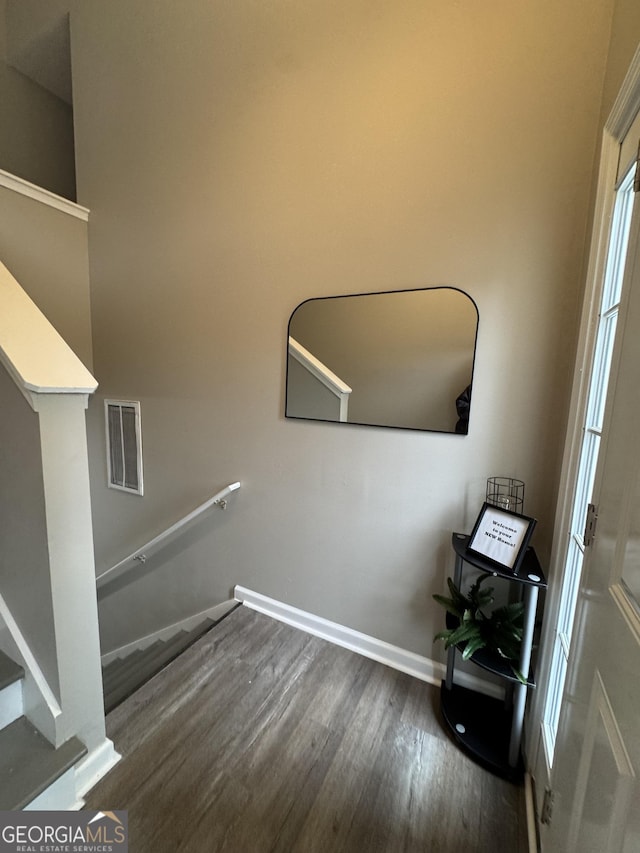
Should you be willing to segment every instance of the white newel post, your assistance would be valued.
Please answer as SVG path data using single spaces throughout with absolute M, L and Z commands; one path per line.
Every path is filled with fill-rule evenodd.
M 31 393 L 32 404 L 39 417 L 45 507 L 56 652 L 59 675 L 61 713 L 56 726 L 57 746 L 75 734 L 87 746 L 88 756 L 79 767 L 79 794 L 84 791 L 118 759 L 111 742 L 106 738 L 100 656 L 86 428 L 86 410 L 89 396 L 85 393 L 65 393 L 43 394 Z
M 89 749 L 104 737 L 104 725 L 98 625 L 85 415 L 88 398 L 86 394 L 58 393 L 54 394 L 32 394 L 33 407 L 39 416 L 50 577 L 54 618 L 56 654 L 59 669 L 61 717 L 56 735 L 60 743 L 77 733 Z
M 49 706 L 48 712 L 41 704 L 32 714 L 42 719 L 46 736 L 58 746 L 76 735 L 87 748 L 87 756 L 73 769 L 78 800 L 119 758 L 106 736 L 104 716 L 86 430 L 86 411 L 89 395 L 95 391 L 97 382 L 4 266 L 0 264 L 0 362 L 38 417 L 47 551 L 46 582 L 51 591 L 52 641 L 57 671 L 56 684 L 41 684 L 42 697 Z M 22 634 L 17 623 L 14 632 Z M 39 662 L 33 658 L 34 669 Z

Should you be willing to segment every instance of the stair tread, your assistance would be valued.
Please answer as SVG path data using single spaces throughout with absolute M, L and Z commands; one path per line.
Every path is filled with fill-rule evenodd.
M 143 656 L 145 649 L 138 649 L 125 657 L 113 659 L 110 663 L 103 667 L 102 672 L 104 682 L 105 681 L 121 672 L 125 666 L 130 665 L 136 661 L 140 661 Z
M 88 751 L 78 738 L 72 737 L 57 749 L 43 737 L 25 717 L 21 717 L 0 732 L 0 811 L 10 811 L 22 809 L 76 763 Z
M 103 686 L 105 694 L 109 694 L 119 689 L 121 683 L 127 682 L 133 677 L 134 679 L 139 676 L 141 672 L 146 672 L 149 667 L 149 661 L 151 656 L 155 655 L 158 651 L 158 646 L 154 644 L 141 651 L 139 655 L 132 655 L 119 661 L 119 665 L 108 672 L 103 672 Z
M 111 679 L 115 679 L 131 670 L 142 669 L 156 656 L 165 652 L 167 644 L 164 640 L 156 640 L 156 641 L 142 649 L 137 650 L 125 657 L 112 662 L 108 667 L 103 670 L 103 678 L 107 681 Z
M 214 620 L 206 619 L 190 630 L 181 630 L 175 635 L 166 640 L 159 640 L 141 651 L 134 661 L 129 662 L 135 653 L 117 661 L 113 661 L 103 670 L 104 684 L 105 710 L 109 712 L 154 676 L 216 624 Z M 120 664 L 119 668 L 113 665 Z
M 176 648 L 180 648 L 186 643 L 190 643 L 190 635 L 186 632 L 182 631 L 166 640 L 161 640 L 146 650 L 145 661 L 152 661 L 156 658 L 173 654 Z
M 169 642 L 158 641 L 144 650 L 143 657 L 137 661 L 135 666 L 124 668 L 118 677 L 114 676 L 105 683 L 105 707 L 110 710 L 130 695 L 144 683 L 160 671 L 181 652 L 185 639 L 180 636 L 180 643 L 174 638 Z
M 0 690 L 6 687 L 24 677 L 24 670 L 22 666 L 16 663 L 0 650 Z

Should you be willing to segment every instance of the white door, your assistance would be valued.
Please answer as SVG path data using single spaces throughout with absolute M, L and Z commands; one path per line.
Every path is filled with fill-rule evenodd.
M 640 849 L 640 372 L 640 202 L 637 194 L 634 206 L 620 312 L 592 502 L 597 505 L 598 517 L 594 541 L 585 553 L 556 740 L 552 775 L 553 807 L 550 822 L 540 830 L 544 853 L 637 853 Z
M 550 646 L 549 674 L 542 720 L 545 755 L 548 764 L 552 767 L 560 708 L 565 682 L 577 600 L 586 547 L 585 540 L 589 505 L 592 499 L 598 456 L 601 446 L 605 401 L 608 390 L 614 341 L 619 312 L 631 225 L 634 199 L 633 185 L 634 169 L 632 164 L 622 175 L 616 193 L 602 286 L 599 297 L 599 310 L 595 328 L 593 352 L 588 370 L 586 400 L 578 451 L 576 473 L 572 481 L 571 500 L 566 539 L 562 556 L 562 572 L 557 581 L 562 587 L 553 633 L 546 639 Z M 540 781 L 542 777 L 538 768 L 536 778 Z
M 584 542 L 587 504 L 593 500 L 596 467 L 603 443 L 604 403 L 609 386 L 609 370 L 623 281 L 629 279 L 627 264 L 632 262 L 633 248 L 628 251 L 632 229 L 638 227 L 632 216 L 634 207 L 633 168 L 640 136 L 640 47 L 606 124 L 602 148 L 595 218 L 571 405 L 570 425 L 567 435 L 549 576 L 551 580 L 545 607 L 545 618 L 538 665 L 539 689 L 533 693 L 526 733 L 526 753 L 535 784 L 537 816 L 545 820 L 546 790 L 553 790 L 555 750 L 560 712 L 565 686 L 584 559 L 590 553 Z M 541 837 L 547 833 L 542 825 Z

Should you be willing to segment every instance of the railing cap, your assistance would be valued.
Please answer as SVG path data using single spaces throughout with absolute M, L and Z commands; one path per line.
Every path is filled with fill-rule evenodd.
M 98 384 L 94 377 L 21 287 L 4 265 L 0 261 L 0 361 L 23 393 L 54 394 L 89 394 L 94 392 Z

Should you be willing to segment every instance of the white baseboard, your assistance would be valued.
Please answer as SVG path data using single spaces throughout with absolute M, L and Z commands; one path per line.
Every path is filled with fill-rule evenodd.
M 182 630 L 190 630 L 209 617 L 214 621 L 220 619 L 237 604 L 237 600 L 231 599 L 166 627 L 110 651 L 101 656 L 101 663 L 104 667 L 116 659 L 125 657 L 135 651 L 143 649 L 151 645 L 158 640 L 165 640 L 169 639 Z
M 257 593 L 241 586 L 235 586 L 234 597 L 248 607 L 299 629 L 432 684 L 439 686 L 445 675 L 445 666 L 441 663 L 393 645 L 365 634 Z M 468 673 L 456 671 L 456 683 L 493 697 L 502 699 L 504 694 L 500 686 Z
M 97 748 L 92 750 L 74 767 L 75 777 L 75 789 L 76 801 L 82 804 L 83 796 L 105 775 L 120 761 L 121 757 L 116 751 L 111 740 L 106 738 Z

